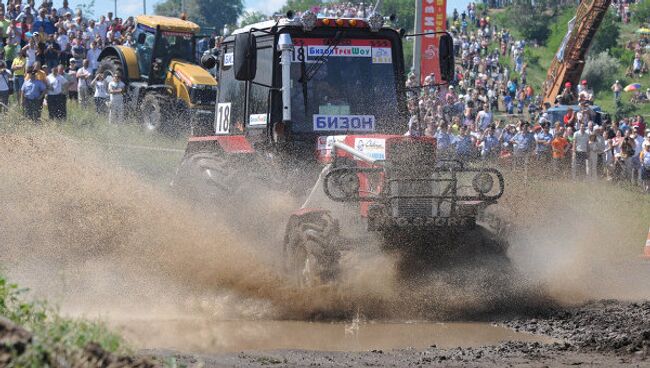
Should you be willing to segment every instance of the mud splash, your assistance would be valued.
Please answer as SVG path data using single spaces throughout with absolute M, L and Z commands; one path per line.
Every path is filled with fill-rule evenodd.
M 552 234 L 566 234 L 566 245 L 553 247 L 549 239 L 561 240 L 534 226 L 554 216 L 554 207 L 535 207 L 546 202 L 534 194 L 522 207 L 516 186 L 504 203 L 514 209 L 510 218 L 521 229 L 513 235 L 512 255 L 517 266 L 531 271 L 528 280 L 512 280 L 507 273 L 499 274 L 489 262 L 461 269 L 428 270 L 406 281 L 395 278 L 396 260 L 372 247 L 348 256 L 344 261 L 344 278 L 340 285 L 296 290 L 284 278 L 279 266 L 280 250 L 276 241 L 282 234 L 287 212 L 295 207 L 290 198 L 260 195 L 255 207 L 243 209 L 236 220 L 219 209 L 206 213 L 105 159 L 97 150 L 70 140 L 54 132 L 44 130 L 39 132 L 0 136 L 0 220 L 3 242 L 0 246 L 0 261 L 13 278 L 34 289 L 37 295 L 52 298 L 70 313 L 113 317 L 136 316 L 170 318 L 197 312 L 220 318 L 267 318 L 300 319 L 320 317 L 348 317 L 359 311 L 368 319 L 477 319 L 497 313 L 519 313 L 544 306 L 547 301 L 545 290 L 537 286 L 539 281 L 565 287 L 564 291 L 588 289 L 577 281 L 565 284 L 554 278 L 559 268 L 569 272 L 576 263 L 556 261 L 573 259 L 570 251 L 582 233 L 593 228 L 571 226 L 570 216 L 550 225 L 563 230 Z M 568 210 L 572 194 L 562 192 L 562 183 L 550 190 Z M 577 208 L 573 216 L 585 216 L 583 211 L 599 212 L 608 209 L 606 200 L 603 207 Z M 257 222 L 260 217 L 275 219 L 266 223 Z M 528 208 L 541 208 L 534 213 Z

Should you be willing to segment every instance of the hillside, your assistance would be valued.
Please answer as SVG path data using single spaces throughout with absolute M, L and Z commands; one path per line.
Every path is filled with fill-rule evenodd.
M 633 51 L 626 49 L 625 45 L 630 41 L 639 41 L 639 36 L 635 31 L 644 25 L 634 21 L 625 24 L 616 18 L 614 10 L 610 10 L 611 14 L 609 16 L 615 20 L 612 25 L 606 27 L 604 21 L 598 32 L 607 32 L 612 29 L 608 27 L 617 27 L 620 33 L 617 42 L 611 42 L 619 46 L 608 49 L 607 53 L 619 62 L 619 66 L 614 74 L 602 75 L 600 82 L 600 88 L 595 90 L 595 103 L 601 106 L 606 111 L 614 114 L 616 110 L 613 94 L 610 87 L 617 78 L 623 86 L 633 83 L 640 83 L 643 91 L 650 86 L 650 75 L 646 74 L 640 77 L 630 78 L 625 76 L 627 70 L 630 66 L 634 57 Z M 550 35 L 545 45 L 538 47 L 527 47 L 525 54 L 525 61 L 528 65 L 528 80 L 536 91 L 541 91 L 541 86 L 546 77 L 547 72 L 554 55 L 557 51 L 567 31 L 569 21 L 575 14 L 575 7 L 567 7 L 559 11 L 559 15 L 553 18 L 549 26 Z M 634 104 L 630 102 L 633 92 L 623 93 L 621 111 L 626 117 L 635 114 L 639 114 L 650 117 L 650 103 Z M 507 27 L 508 9 L 491 9 L 489 13 L 493 23 L 500 28 Z M 592 51 L 589 58 L 598 57 L 597 53 Z M 510 58 L 504 58 L 503 60 L 513 64 Z M 522 37 L 512 30 L 517 38 Z M 589 60 L 585 70 L 589 68 Z

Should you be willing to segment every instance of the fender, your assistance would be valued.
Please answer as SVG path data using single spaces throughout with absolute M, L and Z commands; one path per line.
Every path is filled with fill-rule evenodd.
M 127 84 L 131 81 L 135 81 L 140 80 L 140 73 L 136 54 L 133 48 L 122 46 L 110 46 L 103 49 L 100 54 L 98 60 L 101 62 L 105 58 L 111 56 L 117 57 L 120 61 L 124 70 L 124 73 L 129 77 L 124 79 Z

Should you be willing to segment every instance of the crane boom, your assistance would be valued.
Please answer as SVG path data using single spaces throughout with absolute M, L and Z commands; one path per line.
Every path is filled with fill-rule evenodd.
M 611 0 L 582 0 L 579 5 L 576 13 L 576 17 L 569 23 L 569 30 L 558 51 L 554 57 L 543 86 L 544 92 L 543 104 L 549 103 L 553 105 L 557 96 L 560 94 L 565 83 L 570 82 L 574 87 L 578 84 L 585 65 L 585 58 L 594 37 L 611 3 Z

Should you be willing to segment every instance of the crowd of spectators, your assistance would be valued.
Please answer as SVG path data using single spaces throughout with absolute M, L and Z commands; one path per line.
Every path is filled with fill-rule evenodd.
M 497 164 L 512 165 L 514 170 L 527 171 L 531 167 L 543 175 L 622 181 L 642 184 L 646 192 L 650 192 L 650 131 L 641 115 L 612 122 L 607 116 L 599 116 L 590 107 L 593 103 L 594 94 L 587 81 L 583 80 L 576 86 L 566 83 L 555 104 L 578 105 L 578 109 L 569 108 L 561 121 L 552 121 L 545 110 L 551 106 L 540 109 L 541 100 L 527 80 L 526 47 L 535 47 L 524 40 L 516 40 L 509 31 L 492 25 L 487 12 L 478 10 L 474 3 L 470 3 L 466 9 L 453 11 L 449 29 L 453 37 L 457 63 L 455 80 L 450 86 L 434 87 L 434 76 L 427 76 L 421 81 L 412 73 L 407 80 L 409 108 L 412 117 L 409 122 L 409 134 L 436 137 L 440 156 L 464 160 L 487 160 Z M 620 95 L 622 85 L 611 86 Z
M 133 46 L 133 33 L 135 25 L 133 18 L 125 19 L 115 18 L 111 12 L 96 19 L 90 19 L 80 9 L 72 10 L 67 0 L 62 1 L 58 9 L 52 1 L 44 0 L 37 5 L 35 1 L 10 0 L 0 3 L 0 112 L 6 111 L 10 103 L 10 95 L 14 95 L 18 106 L 22 107 L 25 114 L 29 119 L 40 120 L 43 104 L 48 107 L 49 117 L 54 120 L 66 120 L 68 101 L 79 101 L 84 107 L 91 105 L 93 100 L 98 113 L 103 113 L 110 110 L 109 117 L 112 122 L 123 121 L 122 96 L 126 88 L 118 75 L 109 82 L 98 74 L 98 58 L 102 49 L 110 45 L 120 45 Z

